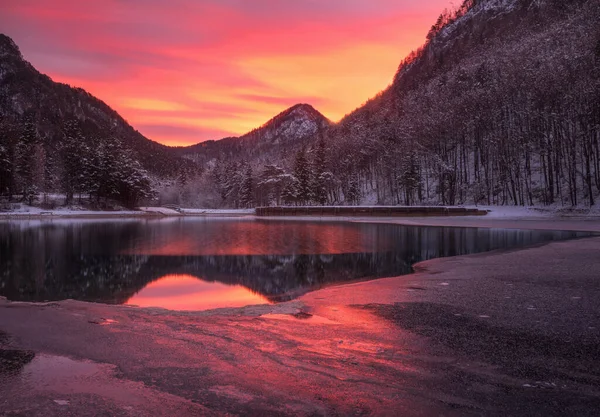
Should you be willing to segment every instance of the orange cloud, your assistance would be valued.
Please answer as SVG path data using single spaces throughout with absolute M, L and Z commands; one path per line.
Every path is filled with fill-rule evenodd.
M 171 145 L 190 144 L 231 135 L 239 135 L 259 126 L 279 112 L 298 102 L 308 102 L 334 121 L 356 108 L 390 83 L 400 61 L 409 52 L 422 44 L 428 29 L 442 10 L 450 4 L 449 0 L 418 2 L 407 0 L 336 0 L 303 2 L 266 0 L 243 2 L 234 0 L 146 0 L 83 2 L 76 0 L 54 0 L 51 5 L 45 0 L 5 0 L 0 18 L 0 27 L 19 44 L 24 55 L 36 67 L 56 80 L 84 88 L 112 106 L 135 127 L 152 139 Z

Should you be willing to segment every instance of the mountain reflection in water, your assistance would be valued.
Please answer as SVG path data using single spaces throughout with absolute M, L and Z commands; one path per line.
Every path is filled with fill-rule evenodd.
M 414 263 L 434 258 L 513 248 L 556 240 L 586 236 L 590 233 L 491 229 L 420 227 L 383 224 L 237 220 L 182 218 L 158 220 L 88 221 L 22 221 L 0 222 L 0 294 L 12 300 L 33 301 L 71 299 L 116 304 L 125 303 L 181 310 L 195 310 L 284 301 L 329 284 L 409 274 Z

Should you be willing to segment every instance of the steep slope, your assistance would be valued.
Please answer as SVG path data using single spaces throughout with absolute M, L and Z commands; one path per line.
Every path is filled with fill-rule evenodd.
M 7 36 L 0 33 L 0 114 L 2 122 L 14 125 L 22 124 L 24 118 L 31 118 L 45 145 L 48 154 L 54 153 L 63 139 L 63 127 L 66 120 L 76 119 L 81 123 L 84 136 L 90 138 L 101 138 L 109 134 L 119 137 L 123 144 L 131 149 L 145 168 L 156 175 L 165 176 L 174 175 L 181 165 L 171 153 L 169 148 L 146 138 L 132 127 L 116 112 L 103 102 L 81 89 L 52 81 L 49 77 L 40 73 L 24 59 L 15 43 Z
M 404 204 L 429 203 L 457 204 L 472 203 L 501 204 L 554 204 L 565 205 L 594 204 L 600 190 L 600 3 L 592 0 L 467 0 L 456 12 L 441 15 L 429 34 L 427 43 L 401 64 L 391 87 L 348 116 L 328 132 L 330 147 L 330 168 L 341 183 L 342 195 L 352 182 L 358 180 L 363 202 Z M 347 158 L 334 158 L 333 155 L 354 155 Z
M 284 156 L 291 150 L 303 145 L 312 138 L 316 137 L 318 133 L 328 128 L 330 124 L 328 119 L 308 104 L 297 104 L 274 117 L 262 126 L 240 137 L 227 138 L 216 141 L 209 141 L 188 147 L 176 148 L 176 154 L 190 158 L 200 163 L 204 163 L 214 159 L 242 159 L 263 162 L 270 159 L 276 160 Z

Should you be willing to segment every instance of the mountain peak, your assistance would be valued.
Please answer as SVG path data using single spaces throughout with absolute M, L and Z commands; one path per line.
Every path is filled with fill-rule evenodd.
M 320 114 L 312 105 L 305 103 L 300 103 L 293 106 L 286 110 L 287 111 L 291 111 L 300 110 L 312 112 Z
M 259 128 L 243 136 L 244 139 L 254 139 L 264 143 L 278 144 L 284 142 L 295 141 L 307 138 L 317 133 L 320 129 L 325 128 L 331 124 L 327 118 L 310 105 L 302 103 L 293 106 L 285 110 L 270 120 Z
M 309 104 L 304 103 L 300 103 L 293 106 L 281 113 L 282 114 L 293 115 L 301 117 L 305 117 L 310 119 L 329 122 L 327 118 L 312 106 Z
M 292 120 L 305 120 L 322 125 L 326 125 L 330 124 L 329 120 L 322 114 L 309 104 L 301 103 L 289 108 L 280 113 L 263 125 L 260 129 L 276 127 Z
M 10 55 L 17 56 L 20 58 L 22 57 L 21 53 L 18 47 L 14 41 L 8 36 L 4 34 L 0 33 L 0 56 Z
M 259 127 L 240 137 L 234 137 L 213 141 L 209 141 L 176 150 L 178 155 L 187 155 L 202 154 L 205 161 L 225 155 L 232 158 L 242 155 L 249 156 L 280 152 L 280 145 L 294 146 L 315 136 L 321 130 L 330 126 L 331 122 L 322 114 L 309 104 L 299 103 L 283 111 Z

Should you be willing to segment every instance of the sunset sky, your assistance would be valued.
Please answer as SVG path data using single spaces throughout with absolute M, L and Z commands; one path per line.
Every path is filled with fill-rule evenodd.
M 58 81 L 84 88 L 114 108 L 135 127 L 151 139 L 170 145 L 182 145 L 242 134 L 262 124 L 278 113 L 297 103 L 309 103 L 334 122 L 363 103 L 390 83 L 401 59 L 424 42 L 426 33 L 442 10 L 452 4 L 447 0 L 103 0 L 2 0 L 0 7 L 0 30 L 15 40 L 24 55 L 37 69 Z

